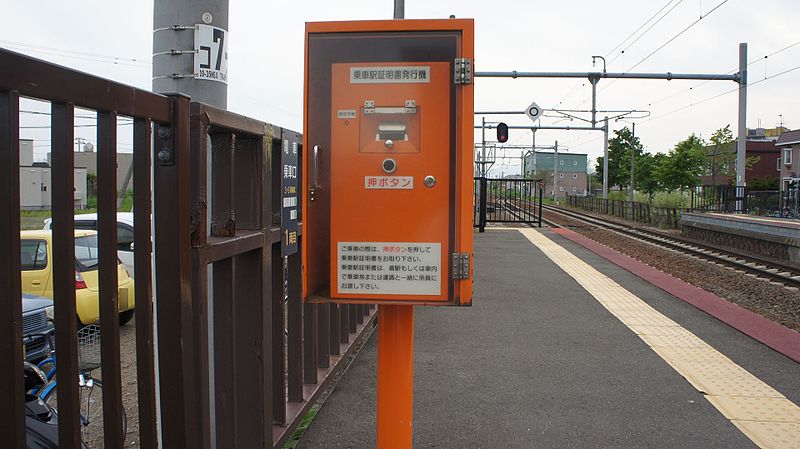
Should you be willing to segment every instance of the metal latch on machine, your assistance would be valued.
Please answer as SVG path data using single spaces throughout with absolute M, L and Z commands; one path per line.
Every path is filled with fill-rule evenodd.
M 453 253 L 452 258 L 452 267 L 453 279 L 470 279 L 470 253 Z

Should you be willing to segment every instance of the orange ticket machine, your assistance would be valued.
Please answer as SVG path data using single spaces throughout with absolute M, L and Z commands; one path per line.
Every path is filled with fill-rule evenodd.
M 305 91 L 303 171 L 303 298 L 315 302 L 450 305 L 470 305 L 472 296 L 473 182 L 473 21 L 461 19 L 307 23 L 306 30 Z

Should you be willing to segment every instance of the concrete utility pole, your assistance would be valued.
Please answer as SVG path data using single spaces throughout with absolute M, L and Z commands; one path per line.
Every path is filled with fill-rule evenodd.
M 746 154 L 746 120 L 747 98 L 747 43 L 740 43 L 739 48 L 739 89 L 738 122 L 737 154 L 736 173 L 736 187 L 742 187 L 746 186 L 745 166 Z
M 404 0 L 394 0 L 394 19 L 404 19 Z
M 603 130 L 604 134 L 604 150 L 603 171 L 603 175 L 602 198 L 607 200 L 608 186 L 608 147 L 609 137 L 608 139 L 609 131 L 608 116 L 606 116 L 604 120 L 604 126 Z
M 227 110 L 227 83 L 206 79 L 195 79 L 195 29 L 198 24 L 210 25 L 228 31 L 228 22 L 229 0 L 155 0 L 154 7 L 153 61 L 153 91 L 157 93 L 180 93 L 190 96 L 192 100 L 201 102 Z

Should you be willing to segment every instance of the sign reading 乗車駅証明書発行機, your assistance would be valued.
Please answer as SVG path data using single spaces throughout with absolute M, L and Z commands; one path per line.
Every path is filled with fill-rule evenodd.
M 472 295 L 473 139 L 473 20 L 464 19 L 420 20 L 310 23 L 306 24 L 305 117 L 302 172 L 303 298 L 315 302 L 408 304 L 413 305 L 471 305 Z

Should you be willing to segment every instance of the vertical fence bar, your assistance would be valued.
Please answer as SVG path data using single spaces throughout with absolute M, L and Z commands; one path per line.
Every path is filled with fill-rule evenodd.
M 271 294 L 272 302 L 272 318 L 271 322 L 272 343 L 271 347 L 272 361 L 272 388 L 273 392 L 272 403 L 273 420 L 280 425 L 286 422 L 286 401 L 285 392 L 287 387 L 285 370 L 286 350 L 284 327 L 285 322 L 283 262 L 281 255 L 281 243 L 276 243 L 271 246 L 272 266 L 271 271 L 271 280 L 273 287 Z
M 480 184 L 479 197 L 479 232 L 482 233 L 486 230 L 485 229 L 487 218 L 486 216 L 487 212 L 487 180 L 484 176 L 479 179 Z
M 328 305 L 322 305 L 317 309 L 318 315 L 318 319 L 317 323 L 318 329 L 317 339 L 318 343 L 318 368 L 330 368 L 330 346 L 329 342 L 330 336 L 330 323 L 329 319 L 330 309 Z
M 303 303 L 303 334 L 304 338 L 303 349 L 303 381 L 307 384 L 314 384 L 318 382 L 317 361 L 317 309 L 318 305 L 311 303 Z
M 241 286 L 251 282 L 254 288 L 238 288 L 234 300 L 234 343 L 234 352 L 236 371 L 233 380 L 235 392 L 235 402 L 237 425 L 234 448 L 258 446 L 262 447 L 267 430 L 271 439 L 272 419 L 272 408 L 270 404 L 273 400 L 272 392 L 271 373 L 267 372 L 271 364 L 263 364 L 263 360 L 270 358 L 271 336 L 265 334 L 271 331 L 270 323 L 263 320 L 263 308 L 269 306 L 271 299 L 269 295 L 263 297 L 262 283 L 267 281 L 262 276 L 261 250 L 255 250 L 234 256 L 235 267 L 234 283 Z M 277 393 L 280 398 L 285 398 L 285 389 Z M 270 420 L 266 430 L 265 417 Z M 283 330 L 283 324 L 278 328 Z
M 0 408 L 0 441 L 5 441 L 10 449 L 22 449 L 26 447 L 26 436 L 24 402 L 24 397 L 21 393 L 24 389 L 22 342 L 22 314 L 21 301 L 15 299 L 21 297 L 20 223 L 19 146 L 19 95 L 15 92 L 0 91 L 0 210 L 6 211 L 0 218 L 0 247 L 4 248 L 0 254 L 0 290 L 7 296 L 7 300 L 0 302 L 0 322 L 8 324 L 3 327 L 0 339 L 0 362 L 6 368 L 0 371 L 0 397 L 4 398 L 4 406 Z
M 542 226 L 542 213 L 543 193 L 543 187 L 539 186 L 539 199 L 538 210 L 539 214 L 538 223 L 538 227 L 541 228 Z
M 191 378 L 186 380 L 188 397 L 195 401 L 195 407 L 189 411 L 190 422 L 202 429 L 192 436 L 198 438 L 199 449 L 209 447 L 211 437 L 210 432 L 210 394 L 211 372 L 209 363 L 209 332 L 208 328 L 209 306 L 209 277 L 215 274 L 209 272 L 208 254 L 203 249 L 208 240 L 208 198 L 211 197 L 213 206 L 230 209 L 231 201 L 230 197 L 213 196 L 215 192 L 208 192 L 208 178 L 212 176 L 212 188 L 223 188 L 224 181 L 216 182 L 224 170 L 216 170 L 213 162 L 209 165 L 208 161 L 209 141 L 207 118 L 202 114 L 197 114 L 195 105 L 189 105 L 189 145 L 191 157 L 185 162 L 189 167 L 189 194 L 191 229 L 190 240 L 191 248 L 191 282 L 190 286 L 191 312 L 188 323 L 191 327 L 191 339 L 194 343 L 194 355 L 191 368 L 192 372 Z M 225 151 L 225 159 L 220 162 L 230 170 L 231 151 Z
M 117 247 L 116 195 L 117 145 L 117 112 L 99 111 L 98 117 L 97 139 L 98 143 L 97 160 L 97 195 L 98 217 L 99 290 L 103 392 L 103 418 L 105 447 L 122 447 L 124 438 L 122 431 L 122 407 L 120 353 L 118 280 L 117 271 L 118 260 L 116 251 Z
M 357 313 L 356 306 L 353 304 L 346 305 L 347 311 L 349 318 L 348 317 L 349 331 L 351 333 L 355 333 L 357 329 Z
M 218 447 L 233 447 L 235 443 L 236 426 L 238 422 L 236 412 L 235 384 L 232 380 L 236 378 L 237 368 L 234 357 L 234 328 L 236 324 L 234 320 L 234 302 L 236 287 L 234 280 L 234 271 L 236 267 L 233 259 L 230 258 L 213 263 L 214 331 L 215 399 L 215 422 L 217 443 Z
M 135 119 L 133 135 L 134 153 L 133 157 L 134 171 L 134 260 L 136 319 L 136 336 L 139 430 L 139 443 L 142 449 L 157 449 L 157 442 L 154 349 L 152 282 L 151 203 L 151 162 L 152 122 L 147 119 Z
M 287 350 L 288 396 L 288 401 L 303 402 L 303 390 L 302 386 L 303 370 L 302 356 L 303 340 L 303 304 L 301 294 L 302 282 L 301 263 L 302 265 L 300 247 L 304 244 L 302 236 L 298 238 L 298 252 L 289 256 L 288 283 L 289 294 L 288 313 L 288 346 Z
M 340 313 L 340 330 L 339 339 L 340 343 L 348 343 L 349 341 L 350 328 L 349 321 L 349 314 L 347 305 L 342 305 Z
M 193 337 L 192 321 L 190 236 L 187 230 L 191 229 L 190 216 L 191 209 L 190 192 L 189 141 L 189 98 L 182 96 L 172 96 L 172 128 L 163 128 L 168 132 L 154 149 L 155 154 L 161 154 L 154 168 L 155 259 L 157 311 L 159 320 L 158 333 L 160 394 L 162 440 L 164 449 L 192 447 L 200 448 L 206 429 L 202 429 L 194 416 L 198 406 L 192 381 L 195 344 Z
M 341 308 L 338 304 L 332 303 L 330 305 L 330 313 L 329 317 L 330 321 L 329 326 L 330 333 L 329 344 L 330 355 L 340 355 L 339 328 Z
M 73 193 L 74 179 L 74 155 L 73 151 L 74 133 L 74 106 L 70 104 L 54 103 L 52 107 L 51 124 L 52 163 L 53 261 L 53 283 L 56 332 L 55 336 L 59 368 L 59 447 L 80 449 L 80 419 L 78 389 L 78 370 L 75 280 L 74 199 Z

